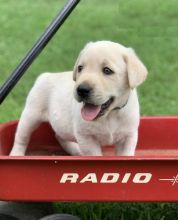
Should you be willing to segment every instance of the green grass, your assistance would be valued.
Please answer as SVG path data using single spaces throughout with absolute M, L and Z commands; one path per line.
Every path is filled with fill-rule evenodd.
M 77 216 L 82 220 L 177 220 L 178 218 L 178 204 L 174 203 L 160 203 L 162 204 L 156 203 L 57 203 L 59 204 L 55 204 L 54 208 L 60 213 L 66 213 L 71 214 L 75 216 Z
M 2 105 L 0 109 L 0 122 L 12 120 L 19 117 L 29 90 L 39 74 L 46 71 L 54 72 L 72 69 L 77 55 L 83 46 L 88 42 L 102 39 L 115 41 L 134 48 L 149 70 L 149 76 L 147 80 L 139 89 L 140 102 L 142 115 L 174 115 L 178 114 L 178 39 L 178 0 L 123 0 L 82 0 L 65 24 L 43 52 L 30 68 L 25 75 Z M 0 25 L 1 29 L 0 40 L 0 85 L 21 60 L 26 52 L 30 48 L 64 3 L 64 0 L 29 0 L 0 0 Z M 96 220 L 115 219 L 128 220 L 132 219 L 147 220 L 153 219 L 157 220 L 178 219 L 177 204 L 119 204 L 115 203 L 95 204 L 58 204 L 58 211 L 77 214 L 83 220 L 87 219 Z

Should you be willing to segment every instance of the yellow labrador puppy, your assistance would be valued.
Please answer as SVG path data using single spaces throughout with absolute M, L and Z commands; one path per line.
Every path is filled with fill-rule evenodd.
M 43 122 L 48 121 L 51 125 L 56 134 L 56 136 L 60 143 L 67 152 L 72 155 L 93 155 L 102 156 L 102 150 L 100 146 L 114 144 L 116 155 L 129 156 L 134 154 L 137 142 L 139 121 L 139 106 L 136 88 L 139 85 L 146 79 L 147 74 L 147 70 L 143 64 L 136 55 L 133 50 L 116 43 L 109 41 L 100 41 L 88 43 L 80 53 L 75 65 L 73 72 L 67 72 L 55 74 L 47 73 L 42 74 L 37 80 L 28 96 L 25 107 L 19 122 L 15 138 L 15 142 L 10 155 L 24 155 L 32 132 Z

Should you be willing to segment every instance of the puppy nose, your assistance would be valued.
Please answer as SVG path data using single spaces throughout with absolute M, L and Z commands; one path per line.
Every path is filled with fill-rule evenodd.
M 92 86 L 91 88 L 88 84 L 82 84 L 77 87 L 77 92 L 78 96 L 80 96 L 82 98 L 88 98 L 92 90 Z

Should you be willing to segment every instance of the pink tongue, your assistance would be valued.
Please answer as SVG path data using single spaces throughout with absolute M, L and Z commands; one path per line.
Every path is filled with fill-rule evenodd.
M 82 108 L 81 111 L 82 116 L 84 120 L 88 121 L 92 121 L 96 118 L 99 113 L 101 109 L 101 106 L 91 105 L 93 104 L 87 104 L 85 103 Z

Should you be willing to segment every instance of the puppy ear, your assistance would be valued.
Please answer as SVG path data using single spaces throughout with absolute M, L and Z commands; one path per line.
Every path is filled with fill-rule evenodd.
M 127 66 L 128 78 L 130 88 L 133 89 L 142 83 L 146 78 L 148 73 L 146 67 L 144 65 L 136 55 L 133 49 L 129 48 L 127 48 L 127 51 L 125 55 L 124 54 L 124 59 L 126 63 Z

